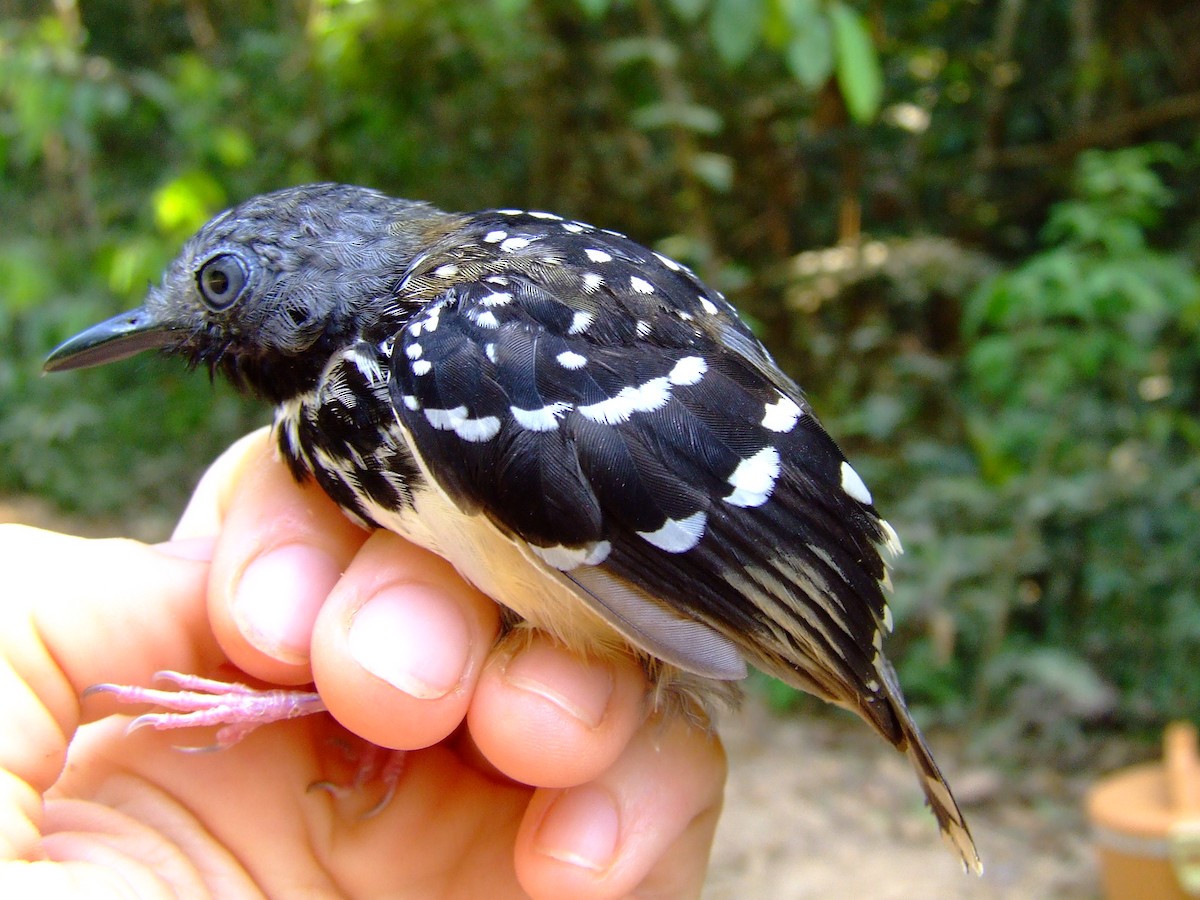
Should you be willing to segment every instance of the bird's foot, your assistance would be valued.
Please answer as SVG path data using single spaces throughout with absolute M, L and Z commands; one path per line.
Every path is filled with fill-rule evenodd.
M 365 786 L 377 781 L 384 788 L 380 799 L 363 814 L 363 818 L 371 818 L 388 806 L 395 793 L 397 785 L 405 767 L 407 751 L 389 749 L 365 742 L 361 747 L 345 748 L 355 773 L 350 783 L 346 784 L 325 780 L 310 784 L 310 790 L 322 790 L 339 799 L 359 794 Z
M 207 747 L 181 748 L 191 751 L 226 749 L 262 725 L 325 711 L 326 707 L 318 694 L 314 692 L 281 689 L 259 690 L 242 684 L 226 682 L 170 671 L 159 671 L 154 678 L 174 683 L 178 690 L 163 690 L 113 684 L 96 684 L 84 692 L 84 697 L 97 693 L 106 693 L 123 703 L 149 703 L 171 711 L 149 713 L 138 716 L 129 724 L 129 732 L 145 727 L 161 730 L 220 725 L 215 744 Z

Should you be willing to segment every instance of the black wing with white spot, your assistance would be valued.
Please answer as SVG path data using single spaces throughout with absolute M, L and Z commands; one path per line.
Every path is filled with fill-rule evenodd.
M 578 595 L 649 653 L 701 675 L 734 679 L 744 672 L 737 651 L 776 677 L 856 711 L 913 759 L 942 828 L 966 858 L 974 853 L 965 825 L 906 708 L 880 643 L 891 622 L 882 591 L 888 575 L 879 548 L 898 553 L 896 533 L 876 513 L 869 492 L 788 379 L 724 300 L 679 265 L 618 235 L 542 214 L 482 214 L 469 227 L 474 242 L 444 257 L 435 247 L 413 266 L 400 294 L 431 299 L 397 336 L 390 385 L 394 405 L 431 473 L 463 509 L 485 514 L 577 585 Z
M 681 267 L 621 237 L 578 225 L 511 216 L 477 223 L 479 256 L 459 252 L 451 265 L 432 251 L 410 277 L 409 286 L 437 296 L 398 336 L 391 382 L 394 403 L 432 473 L 463 507 L 485 513 L 594 595 L 626 585 L 738 642 L 755 662 L 840 703 L 881 690 L 875 650 L 887 614 L 879 582 L 887 576 L 877 548 L 895 538 L 873 511 L 867 490 L 771 359 L 725 303 Z M 606 581 L 585 570 L 599 567 Z

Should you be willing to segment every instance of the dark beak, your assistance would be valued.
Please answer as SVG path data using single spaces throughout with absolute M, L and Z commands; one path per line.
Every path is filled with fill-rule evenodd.
M 123 359 L 145 350 L 165 348 L 175 342 L 176 332 L 159 324 L 142 306 L 93 326 L 63 343 L 52 351 L 44 363 L 44 372 L 53 372 L 94 366 Z

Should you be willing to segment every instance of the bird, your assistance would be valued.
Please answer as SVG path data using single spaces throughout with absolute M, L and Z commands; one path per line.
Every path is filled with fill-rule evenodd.
M 447 559 L 463 577 L 501 605 L 509 635 L 535 627 L 580 654 L 633 653 L 648 674 L 653 708 L 710 724 L 718 708 L 736 703 L 748 663 L 783 682 L 851 711 L 910 759 L 944 838 L 969 871 L 983 871 L 970 829 L 908 708 L 882 641 L 891 630 L 889 559 L 902 551 L 896 531 L 878 512 L 867 486 L 817 419 L 808 401 L 722 294 L 705 285 L 689 268 L 614 231 L 548 212 L 502 208 L 461 215 L 359 186 L 320 182 L 251 197 L 214 217 L 187 242 L 139 307 L 95 325 L 53 349 L 43 367 L 51 372 L 105 364 L 151 349 L 174 355 L 275 406 L 273 431 L 281 454 L 297 481 L 314 480 L 356 523 L 391 530 Z

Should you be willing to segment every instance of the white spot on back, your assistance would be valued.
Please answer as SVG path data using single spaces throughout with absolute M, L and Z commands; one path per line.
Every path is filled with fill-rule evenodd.
M 531 242 L 529 239 L 521 237 L 510 237 L 501 242 L 500 249 L 505 252 L 513 252 L 526 248 Z
M 601 263 L 612 261 L 612 255 L 600 249 L 588 248 L 584 250 L 586 255 L 592 262 Z
M 506 305 L 512 301 L 512 294 L 508 292 L 494 292 L 483 298 L 480 301 L 484 306 L 493 307 Z
M 419 359 L 423 352 L 423 347 L 419 344 L 413 343 L 406 348 L 406 354 L 409 359 L 414 360 Z
M 583 231 L 588 227 L 583 224 L 576 222 L 564 222 L 561 227 L 565 230 L 571 233 L 579 233 Z
M 649 412 L 660 408 L 668 402 L 670 389 L 668 378 L 662 377 L 653 379 L 639 386 L 625 387 L 615 396 L 593 404 L 578 407 L 578 412 L 588 418 L 604 424 L 614 425 L 628 420 L 634 412 Z
M 479 313 L 474 317 L 476 324 L 484 328 L 494 329 L 499 327 L 499 321 L 495 315 L 489 309 Z
M 707 370 L 707 364 L 703 358 L 695 356 L 689 356 L 681 359 L 675 364 L 668 376 L 671 385 L 694 385 L 699 381 Z
M 506 231 L 500 230 L 494 230 L 483 236 L 483 241 L 489 243 L 497 243 L 504 240 L 508 236 Z
M 585 365 L 587 361 L 586 357 L 573 351 L 567 350 L 558 354 L 556 358 L 559 364 L 565 368 L 573 370 L 578 369 Z
M 496 363 L 497 359 L 496 345 L 493 343 L 487 343 L 485 346 L 485 353 L 488 359 L 494 364 Z
M 607 541 L 600 541 L 578 547 L 570 547 L 559 545 L 548 547 L 530 546 L 531 551 L 549 565 L 562 571 L 568 571 L 583 565 L 597 565 L 605 560 L 611 551 L 611 544 Z
M 651 331 L 651 324 L 645 320 L 638 320 L 635 328 L 637 336 L 641 337 L 645 337 L 649 335 Z
M 420 409 L 420 404 L 416 396 L 410 395 L 403 395 L 402 399 L 405 407 L 411 411 L 416 411 Z
M 724 498 L 726 502 L 734 506 L 745 508 L 761 506 L 769 498 L 780 472 L 780 459 L 777 449 L 768 445 L 749 458 L 741 460 L 727 480 L 734 490 Z
M 443 278 L 448 278 L 458 274 L 458 266 L 453 264 L 445 264 L 435 269 L 433 274 L 438 277 Z
M 528 214 L 532 217 L 544 220 L 556 221 L 561 220 L 562 217 L 553 213 L 542 211 L 529 211 Z
M 603 276 L 597 273 L 592 272 L 588 272 L 583 274 L 583 285 L 586 291 L 590 292 L 594 292 L 602 286 L 604 281 Z
M 653 532 L 637 532 L 639 536 L 658 548 L 671 553 L 680 553 L 688 551 L 695 547 L 702 538 L 706 524 L 706 513 L 701 510 L 684 519 L 678 520 L 668 519 L 662 527 Z
M 871 505 L 873 501 L 871 494 L 861 478 L 848 462 L 843 461 L 840 468 L 841 480 L 841 488 L 852 498 L 866 505 Z
M 780 433 L 790 432 L 795 426 L 801 414 L 801 409 L 795 402 L 780 393 L 778 400 L 772 404 L 766 404 L 761 425 L 770 430 Z
M 701 296 L 698 298 L 701 306 L 708 315 L 716 315 L 719 311 L 717 306 L 710 301 L 707 297 Z
M 519 216 L 524 214 L 524 211 L 517 209 L 503 209 L 497 210 L 497 213 L 507 216 Z
M 646 294 L 650 294 L 654 292 L 654 286 L 647 281 L 637 276 L 630 277 L 630 284 L 633 290 L 639 293 Z
M 421 376 L 427 374 L 432 368 L 431 363 L 427 360 L 420 360 L 413 362 L 411 368 L 414 374 L 414 375 Z
M 584 332 L 593 322 L 595 317 L 593 313 L 583 310 L 575 312 L 570 326 L 568 329 L 568 334 L 578 334 Z
M 555 430 L 558 426 L 558 420 L 562 414 L 571 408 L 571 404 L 564 402 L 554 402 L 536 410 L 526 410 L 515 406 L 511 406 L 511 412 L 517 423 L 528 430 L 542 432 Z

